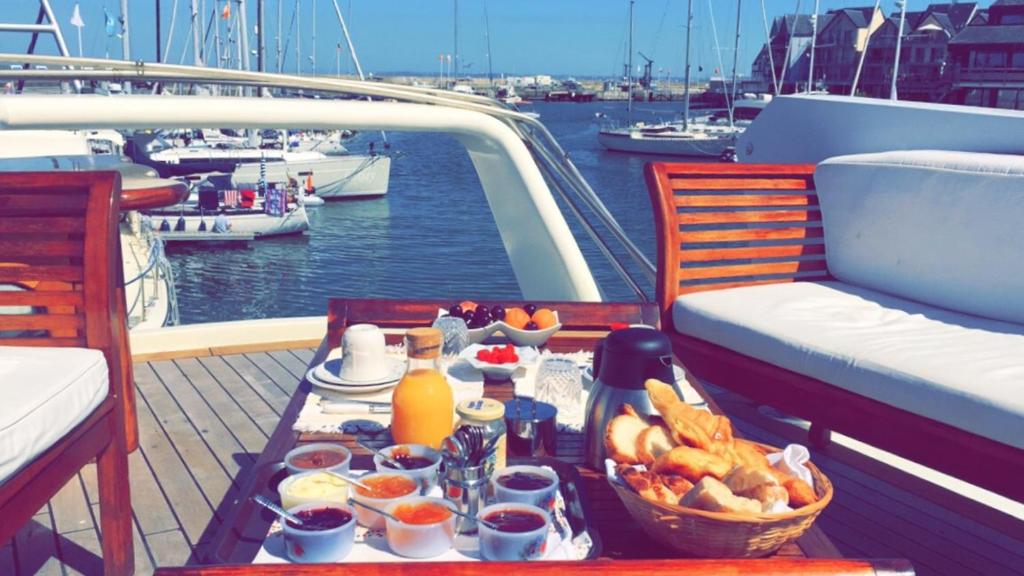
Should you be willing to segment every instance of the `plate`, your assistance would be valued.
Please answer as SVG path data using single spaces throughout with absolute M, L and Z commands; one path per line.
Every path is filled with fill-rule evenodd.
M 306 379 L 316 387 L 346 395 L 355 395 L 381 391 L 396 386 L 400 378 L 386 382 L 374 384 L 362 384 L 354 386 L 350 385 L 343 385 L 327 383 L 320 380 L 314 374 L 315 369 L 310 369 L 306 375 Z
M 515 363 L 495 364 L 477 360 L 476 355 L 479 350 L 492 348 L 492 346 L 473 344 L 464 349 L 460 354 L 460 358 L 466 361 L 475 369 L 494 379 L 508 379 L 520 367 L 533 363 L 539 355 L 536 349 L 529 347 L 515 347 L 519 361 Z
M 340 370 L 342 359 L 338 358 L 325 361 L 314 368 L 313 373 L 317 380 L 324 383 L 340 386 L 351 387 L 374 386 L 399 380 L 404 375 L 406 368 L 406 362 L 400 358 L 385 357 L 385 361 L 388 365 L 386 375 L 372 380 L 353 380 L 340 377 L 333 370 Z

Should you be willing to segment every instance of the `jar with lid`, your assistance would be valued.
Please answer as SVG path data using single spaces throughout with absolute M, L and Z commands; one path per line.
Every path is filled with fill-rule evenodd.
M 489 474 L 502 469 L 506 466 L 506 443 L 507 429 L 504 421 L 505 407 L 502 402 L 488 398 L 465 400 L 459 403 L 456 409 L 459 420 L 456 425 L 456 429 L 464 425 L 475 426 L 483 429 L 485 446 L 493 437 L 498 437 L 495 446 L 495 450 L 486 463 L 487 473 Z

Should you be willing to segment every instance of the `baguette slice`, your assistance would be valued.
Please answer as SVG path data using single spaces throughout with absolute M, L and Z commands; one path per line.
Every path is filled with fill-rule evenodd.
M 620 464 L 640 464 L 637 452 L 637 440 L 639 436 L 648 426 L 647 422 L 642 419 L 634 413 L 621 414 L 613 418 L 608 424 L 604 440 L 607 457 Z
M 675 442 L 672 440 L 671 433 L 667 427 L 659 425 L 652 425 L 643 430 L 637 438 L 636 452 L 638 460 L 642 463 L 649 466 L 659 457 L 670 450 L 675 446 Z

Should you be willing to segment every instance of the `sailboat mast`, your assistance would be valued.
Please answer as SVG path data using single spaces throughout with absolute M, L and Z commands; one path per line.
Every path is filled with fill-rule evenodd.
M 283 20 L 283 6 L 284 0 L 278 0 L 277 22 L 276 35 L 276 55 L 277 71 L 279 74 L 282 72 L 283 62 L 282 40 L 283 32 L 282 28 Z
M 815 0 L 815 5 L 813 14 L 811 16 L 811 22 L 812 30 L 808 77 L 807 92 L 811 92 L 814 83 L 816 43 L 818 30 L 817 25 L 818 16 L 820 5 L 820 0 Z
M 628 53 L 627 60 L 627 122 L 631 124 L 632 104 L 633 92 L 632 94 L 633 78 L 633 68 L 632 64 L 633 44 L 633 14 L 634 0 L 630 0 L 629 9 Z
M 693 0 L 688 0 L 687 5 L 686 37 L 685 52 L 684 94 L 683 115 L 683 123 L 684 131 L 688 127 L 690 102 L 691 54 L 692 21 L 693 17 L 692 4 Z
M 248 36 L 247 13 L 245 4 L 245 0 L 237 0 L 238 4 L 238 33 L 241 53 L 239 65 L 240 69 L 247 71 L 251 70 L 249 57 Z
M 898 75 L 901 50 L 901 43 L 905 21 L 906 0 L 897 0 L 897 5 L 900 9 L 900 14 L 899 25 L 896 42 L 893 69 L 890 92 L 890 100 L 898 100 L 897 87 L 897 79 Z
M 742 0 L 737 0 L 737 5 L 736 28 L 734 44 L 733 79 L 728 111 L 730 127 L 734 125 L 734 117 L 735 103 L 737 94 L 738 82 L 738 54 L 741 31 L 741 12 Z
M 203 60 L 202 53 L 200 49 L 200 34 L 201 18 L 198 5 L 198 0 L 191 0 L 191 24 L 193 48 L 193 61 L 195 66 L 203 66 Z
M 128 0 L 121 0 L 122 39 L 123 55 L 123 60 L 130 60 L 130 39 L 129 24 Z M 132 92 L 132 83 L 129 81 L 124 84 L 124 88 L 125 92 L 130 93 Z
M 312 5 L 313 14 L 312 17 L 312 27 L 311 42 L 313 47 L 311 55 L 311 62 L 312 72 L 315 77 L 317 73 L 316 57 L 317 53 L 316 31 L 317 25 L 316 19 L 317 13 L 317 4 L 316 0 L 313 0 Z
M 300 0 L 296 0 L 295 8 L 296 32 L 296 62 L 297 66 L 296 71 L 296 75 L 301 75 L 301 23 Z
M 493 76 L 492 61 L 488 14 L 486 0 L 484 0 L 483 4 L 485 23 L 485 30 L 488 65 L 488 76 L 489 86 L 493 87 Z
M 454 40 L 453 63 L 453 72 L 452 77 L 454 81 L 453 84 L 458 81 L 459 69 L 458 31 L 458 0 L 453 0 L 454 11 L 453 15 L 454 25 L 453 27 L 454 31 Z

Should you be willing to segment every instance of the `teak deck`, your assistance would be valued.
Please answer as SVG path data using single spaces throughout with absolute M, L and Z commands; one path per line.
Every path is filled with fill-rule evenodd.
M 156 566 L 177 566 L 198 563 L 208 553 L 208 543 L 279 420 L 315 351 L 302 347 L 288 351 L 257 352 L 135 363 L 141 448 L 130 456 L 132 498 L 134 510 L 136 568 L 139 574 L 150 574 Z M 834 445 L 824 450 L 812 450 L 814 460 L 835 484 L 835 498 L 817 522 L 845 557 L 901 557 L 910 559 L 918 574 L 1024 574 L 1024 523 L 858 453 Z M 96 574 L 100 569 L 94 465 L 67 484 L 11 542 L 0 545 L 0 574 L 22 576 L 32 574 Z M 746 398 L 711 388 L 712 395 L 746 437 L 776 445 L 803 439 L 803 430 L 783 420 L 765 416 Z

